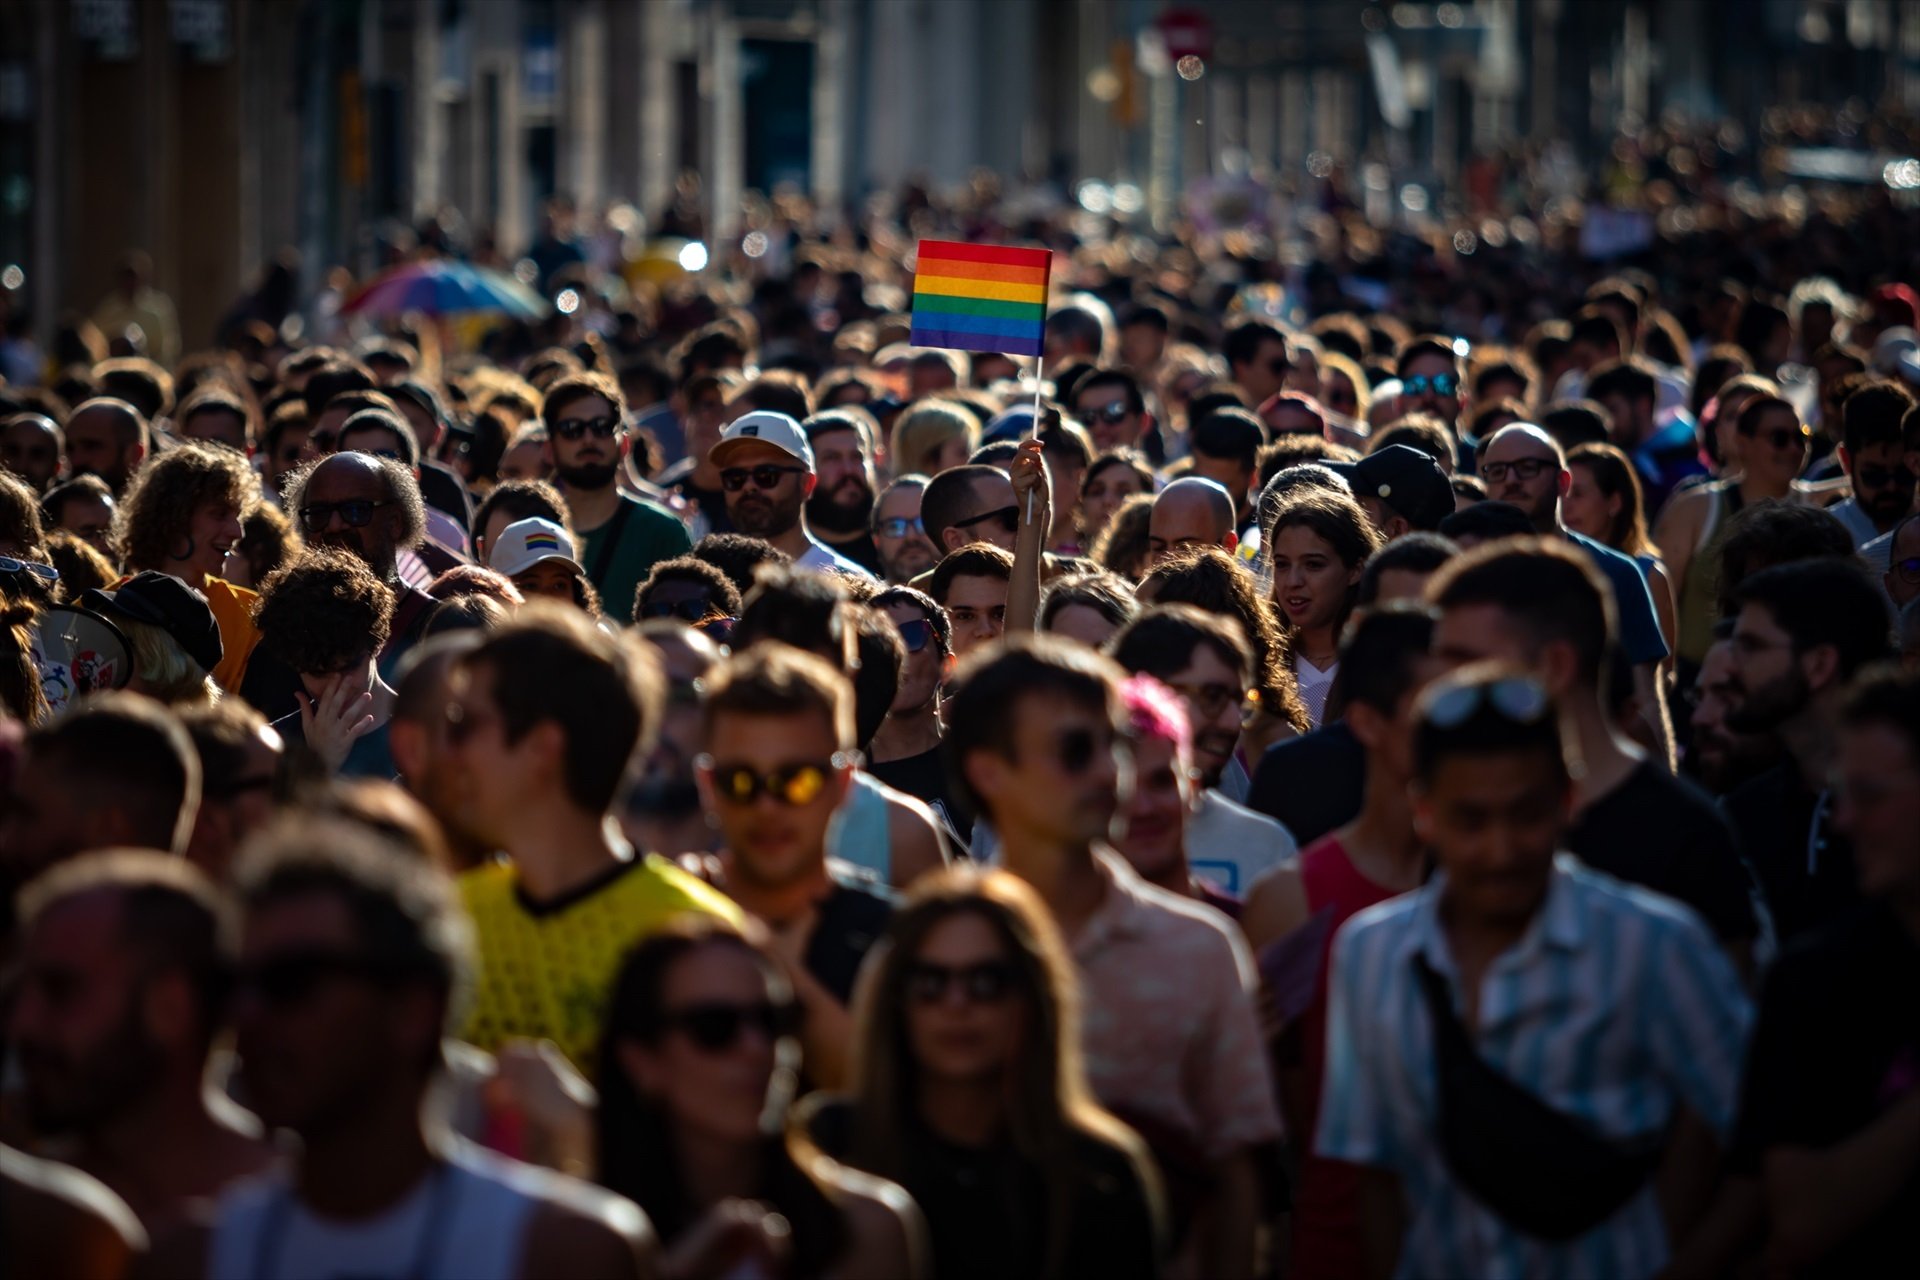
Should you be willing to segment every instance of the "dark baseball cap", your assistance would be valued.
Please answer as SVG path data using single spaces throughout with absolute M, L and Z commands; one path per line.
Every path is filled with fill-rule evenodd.
M 1455 500 L 1449 477 L 1429 454 L 1406 444 L 1391 444 L 1352 463 L 1338 464 L 1332 468 L 1347 478 L 1356 498 L 1373 497 L 1392 509 L 1418 530 L 1432 531 L 1455 510 Z
M 220 663 L 224 650 L 218 625 L 204 595 L 176 577 L 153 571 L 141 571 L 112 590 L 92 589 L 83 593 L 80 604 L 111 619 L 118 617 L 152 625 L 168 633 L 205 672 L 211 673 Z

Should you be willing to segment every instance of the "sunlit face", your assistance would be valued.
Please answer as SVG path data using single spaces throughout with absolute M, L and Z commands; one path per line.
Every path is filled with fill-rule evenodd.
M 910 523 L 920 519 L 924 487 L 917 485 L 903 485 L 893 489 L 879 502 L 875 516 L 874 541 L 889 581 L 903 583 L 933 568 L 939 557 L 923 528 L 917 529 Z M 896 531 L 890 521 L 908 521 Z
M 560 560 L 544 560 L 513 576 L 512 581 L 527 599 L 542 597 L 571 604 L 578 604 L 576 594 L 578 578 L 573 569 Z
M 1206 785 L 1217 785 L 1237 747 L 1243 723 L 1247 674 L 1237 668 L 1211 643 L 1196 643 L 1186 666 L 1164 681 L 1184 701 L 1193 736 L 1193 764 Z
M 1574 462 L 1569 469 L 1572 476 L 1571 485 L 1561 505 L 1561 518 L 1566 527 L 1585 536 L 1610 545 L 1612 524 L 1618 515 L 1622 502 L 1620 497 L 1607 495 L 1598 485 L 1593 467 Z
M 833 759 L 842 748 L 828 719 L 816 711 L 777 715 L 721 714 L 708 729 L 704 750 L 713 765 L 699 774 L 703 805 L 716 824 L 733 859 L 732 875 L 765 888 L 785 887 L 820 871 L 824 863 L 826 835 L 834 813 L 850 784 L 850 770 Z M 747 770 L 761 778 L 777 777 L 805 766 L 819 770 L 819 785 L 809 794 L 790 793 L 778 799 L 764 788 L 750 800 L 741 800 L 726 791 L 725 781 L 736 770 Z
M 1098 610 L 1089 606 L 1075 603 L 1062 606 L 1055 611 L 1046 628 L 1049 633 L 1066 637 L 1094 649 L 1099 649 L 1119 630 L 1118 625 Z
M 1358 394 L 1349 376 L 1341 369 L 1329 366 L 1322 370 L 1321 382 L 1323 403 L 1331 410 L 1348 418 L 1358 418 L 1360 409 Z
M 998 640 L 1005 630 L 1009 583 L 1004 579 L 986 576 L 956 575 L 949 586 L 945 603 L 952 625 L 955 657 L 962 657 L 976 647 Z
M 1312 530 L 1298 524 L 1277 529 L 1271 548 L 1273 598 L 1293 630 L 1304 631 L 1333 627 L 1345 610 L 1351 589 L 1358 578 L 1359 566 L 1347 567 L 1331 543 Z
M 1133 748 L 1135 781 L 1127 802 L 1121 807 L 1114 846 L 1143 877 L 1153 882 L 1172 872 L 1184 851 L 1185 826 L 1196 795 L 1196 785 L 1187 766 L 1178 756 L 1176 744 L 1164 736 L 1148 735 L 1136 742 Z
M 1562 491 L 1562 473 L 1560 461 L 1548 444 L 1530 433 L 1517 430 L 1498 435 L 1488 447 L 1480 465 L 1480 472 L 1488 485 L 1490 498 L 1519 507 L 1543 531 L 1551 528 Z
M 242 537 L 243 529 L 238 507 L 223 499 L 204 504 L 193 512 L 184 540 L 169 549 L 169 559 L 164 570 L 198 588 L 208 577 L 219 577 L 228 555 Z
M 1133 409 L 1127 386 L 1115 383 L 1106 383 L 1086 389 L 1075 400 L 1075 417 L 1088 429 L 1097 453 L 1138 443 L 1143 425 L 1141 415 Z
M 1403 386 L 1417 379 L 1428 379 L 1425 383 L 1413 383 L 1423 389 L 1410 394 L 1404 391 L 1398 398 L 1397 417 L 1416 412 L 1432 414 L 1451 427 L 1457 425 L 1463 407 L 1456 380 L 1454 394 L 1443 394 L 1431 380 L 1438 378 L 1458 378 L 1456 363 L 1434 351 L 1414 356 L 1400 372 Z
M 845 510 L 864 513 L 872 503 L 876 486 L 871 458 L 863 446 L 859 432 L 851 430 L 821 432 L 811 440 L 818 479 L 815 495 L 815 502 L 825 501 Z
M 506 450 L 502 456 L 498 468 L 499 479 L 504 482 L 526 480 L 547 479 L 550 473 L 545 444 L 537 440 L 526 440 Z
M 1761 411 L 1752 422 L 1742 419 L 1735 430 L 1739 437 L 1742 463 L 1749 475 L 1782 487 L 1798 477 L 1805 464 L 1810 438 L 1808 430 L 1791 409 L 1777 406 Z
M 961 912 L 931 927 L 908 964 L 905 1026 L 909 1052 L 923 1079 L 952 1082 L 973 1082 L 1004 1077 L 1021 1054 L 1033 1013 L 1030 1001 L 1020 990 L 1014 960 L 994 926 L 977 914 Z

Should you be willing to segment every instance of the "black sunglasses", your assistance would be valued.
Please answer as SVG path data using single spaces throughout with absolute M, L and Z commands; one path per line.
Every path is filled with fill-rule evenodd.
M 1129 405 L 1123 400 L 1111 402 L 1096 409 L 1085 411 L 1082 416 L 1091 421 L 1097 421 L 1111 425 L 1117 424 L 1129 416 L 1132 411 Z
M 721 471 L 720 476 L 723 488 L 730 493 L 740 492 L 750 479 L 757 490 L 771 490 L 779 484 L 781 476 L 791 474 L 805 474 L 807 469 L 802 467 L 766 464 L 748 468 L 729 468 Z
M 661 1013 L 662 1028 L 681 1031 L 699 1048 L 708 1052 L 719 1052 L 734 1046 L 748 1028 L 757 1029 L 772 1042 L 797 1033 L 799 1020 L 796 1009 L 790 1004 L 767 1002 L 737 1004 L 715 1001 L 698 1003 Z
M 615 438 L 621 430 L 621 420 L 615 416 L 605 416 L 597 418 L 555 421 L 549 424 L 549 432 L 553 437 L 570 442 L 578 441 L 590 432 L 596 438 L 609 440 Z
M 1809 428 L 1803 424 L 1794 428 L 1778 428 L 1768 431 L 1750 430 L 1737 426 L 1736 430 L 1743 438 L 1761 440 L 1777 451 L 1785 451 L 1789 449 L 1803 449 L 1811 433 Z
M 932 623 L 922 618 L 896 624 L 896 628 L 906 648 L 909 653 L 918 653 L 924 650 L 933 637 L 934 631 Z
M 830 778 L 841 762 L 837 759 L 821 762 L 805 762 L 782 767 L 763 775 L 744 765 L 734 764 L 716 764 L 709 755 L 701 755 L 695 764 L 710 774 L 716 791 L 721 799 L 740 806 L 754 804 L 763 793 L 787 807 L 800 807 L 814 802 L 825 792 Z
M 1073 729 L 1063 733 L 1058 737 L 1056 758 L 1062 770 L 1071 775 L 1081 775 L 1089 769 L 1102 745 L 1098 740 L 1094 732 L 1088 729 Z
M 282 1007 L 306 1002 L 324 982 L 346 980 L 376 983 L 398 976 L 398 967 L 363 954 L 323 949 L 288 951 L 235 970 L 233 988 L 236 995 L 256 995 L 265 1003 Z
M 391 500 L 369 500 L 357 499 L 334 503 L 316 503 L 301 507 L 299 513 L 303 525 L 310 532 L 323 532 L 336 512 L 347 527 L 356 529 L 368 527 L 376 510 L 393 505 Z
M 921 517 L 908 518 L 894 517 L 880 520 L 875 529 L 879 535 L 894 538 L 905 538 L 911 533 L 925 534 L 925 528 Z
M 689 623 L 700 623 L 715 611 L 709 596 L 703 595 L 675 601 L 657 601 L 646 604 L 641 611 L 641 618 L 646 619 L 677 617 Z
M 1011 994 L 1017 982 L 1017 970 L 1011 962 L 999 960 L 962 967 L 949 967 L 922 961 L 910 962 L 906 974 L 906 990 L 915 1002 L 931 1005 L 941 1002 L 956 985 L 968 1004 L 998 1004 Z
M 1538 458 L 1523 458 L 1510 462 L 1482 463 L 1479 469 L 1482 478 L 1493 484 L 1501 484 L 1510 473 L 1524 482 L 1536 479 L 1550 469 L 1558 468 L 1554 459 Z
M 1862 487 L 1878 489 L 1893 486 L 1912 486 L 1915 482 L 1914 473 L 1905 466 L 1890 468 L 1873 465 L 1860 467 L 1858 478 Z
M 982 513 L 964 520 L 955 521 L 951 527 L 959 529 L 967 529 L 990 520 L 998 520 L 1007 532 L 1017 532 L 1020 510 L 1017 505 L 1011 505 Z

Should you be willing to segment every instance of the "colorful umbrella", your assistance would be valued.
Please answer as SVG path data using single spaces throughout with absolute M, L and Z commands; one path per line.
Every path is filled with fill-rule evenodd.
M 541 296 L 508 274 L 454 260 L 434 259 L 407 263 L 391 268 L 359 290 L 342 308 L 343 313 L 392 318 L 412 311 L 437 317 L 476 313 L 505 313 L 522 319 L 538 319 L 549 313 L 549 305 Z

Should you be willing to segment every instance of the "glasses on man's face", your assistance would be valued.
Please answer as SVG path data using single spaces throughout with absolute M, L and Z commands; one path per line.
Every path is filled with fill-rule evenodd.
M 947 998 L 949 992 L 957 988 L 966 1004 L 997 1004 L 1008 998 L 1015 989 L 1018 975 L 1014 965 L 1006 960 L 995 960 L 967 966 L 951 967 L 924 961 L 914 961 L 907 965 L 905 986 L 910 998 L 917 1003 L 925 1005 L 939 1004 Z
M 1502 484 L 1510 475 L 1522 481 L 1532 481 L 1559 465 L 1555 460 L 1544 458 L 1523 458 L 1508 462 L 1492 462 L 1482 463 L 1479 469 L 1481 477 L 1491 484 Z
M 924 651 L 934 634 L 932 623 L 924 619 L 915 619 L 910 621 L 896 623 L 896 628 L 909 654 Z
M 1091 729 L 1077 728 L 1064 731 L 1057 737 L 1055 745 L 1055 759 L 1063 773 L 1076 777 L 1089 771 L 1098 755 L 1112 746 L 1111 735 L 1102 736 Z
M 1097 422 L 1116 426 L 1132 414 L 1130 406 L 1122 399 L 1091 409 L 1084 409 L 1081 416 L 1089 422 Z
M 300 508 L 299 513 L 303 526 L 310 532 L 321 532 L 329 526 L 334 515 L 338 514 L 344 524 L 350 528 L 365 528 L 370 524 L 377 510 L 393 505 L 390 500 L 372 500 L 357 499 L 333 503 L 313 503 Z
M 1197 714 L 1197 719 L 1210 721 L 1218 717 L 1231 705 L 1243 703 L 1246 697 L 1245 691 L 1231 684 L 1219 683 L 1208 683 L 1197 685 L 1170 684 L 1169 687 L 1186 700 Z
M 764 794 L 786 807 L 802 807 L 816 801 L 826 792 L 830 778 L 843 762 L 837 757 L 828 761 L 795 763 L 762 774 L 745 765 L 716 763 L 710 756 L 702 755 L 696 761 L 696 766 L 710 774 L 717 797 L 727 802 L 741 806 L 752 805 Z
M 721 483 L 726 492 L 737 493 L 743 490 L 750 481 L 757 490 L 770 491 L 781 482 L 781 476 L 805 474 L 807 469 L 801 467 L 767 464 L 748 468 L 724 468 L 720 474 Z
M 717 1053 L 732 1048 L 749 1029 L 757 1030 L 771 1042 L 796 1034 L 799 1029 L 798 1012 L 793 1005 L 766 1001 L 743 1003 L 707 1001 L 663 1011 L 661 1021 L 663 1028 L 680 1032 L 697 1047 L 708 1053 Z
M 924 535 L 926 531 L 921 518 L 890 517 L 879 521 L 875 531 L 881 536 L 896 539 L 903 539 L 912 534 Z
M 589 434 L 598 439 L 611 440 L 620 433 L 621 423 L 619 417 L 611 415 L 588 419 L 559 420 L 548 425 L 552 437 L 574 443 Z
M 1292 367 L 1289 361 L 1284 357 L 1273 357 L 1268 360 L 1267 365 L 1268 372 L 1275 377 L 1283 378 L 1291 372 Z
M 1737 433 L 1744 439 L 1762 441 L 1776 451 L 1782 452 L 1803 450 L 1812 432 L 1804 423 L 1791 428 L 1776 428 L 1764 431 L 1755 428 L 1750 430 L 1743 426 L 1736 426 Z
M 703 594 L 698 596 L 670 601 L 652 601 L 643 606 L 640 613 L 641 619 L 678 618 L 691 624 L 702 622 L 714 612 L 714 607 L 709 597 Z
M 1010 505 L 976 515 L 965 520 L 955 521 L 952 527 L 959 529 L 969 529 L 988 521 L 999 521 L 1005 532 L 1012 533 L 1017 531 L 1020 511 L 1019 507 Z
M 1402 394 L 1408 396 L 1421 396 L 1429 393 L 1444 398 L 1457 396 L 1460 381 L 1456 375 L 1448 373 L 1432 375 L 1417 375 L 1402 379 Z
M 1907 558 L 1895 563 L 1893 568 L 1902 581 L 1909 585 L 1920 585 L 1920 558 Z
M 1880 489 L 1889 487 L 1910 488 L 1915 484 L 1915 473 L 1903 465 L 1891 468 L 1875 465 L 1865 465 L 1860 468 L 1857 474 L 1858 484 L 1864 488 Z

